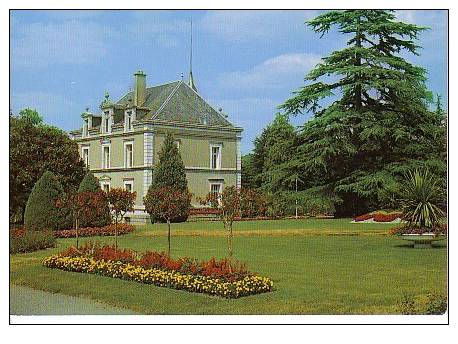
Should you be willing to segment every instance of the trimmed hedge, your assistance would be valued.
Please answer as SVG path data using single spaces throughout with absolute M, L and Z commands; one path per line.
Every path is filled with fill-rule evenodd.
M 56 241 L 54 236 L 51 231 L 29 231 L 18 230 L 10 232 L 10 254 L 20 253 L 31 252 L 38 250 L 47 248 L 54 247 Z

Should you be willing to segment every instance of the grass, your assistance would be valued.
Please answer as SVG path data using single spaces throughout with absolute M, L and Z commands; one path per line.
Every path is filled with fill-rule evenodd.
M 398 303 L 406 295 L 412 296 L 420 303 L 425 301 L 425 296 L 432 291 L 446 293 L 447 275 L 447 254 L 445 245 L 430 249 L 411 249 L 400 239 L 385 235 L 392 226 L 385 224 L 351 224 L 349 219 L 323 220 L 290 220 L 239 222 L 235 223 L 234 251 L 236 259 L 247 263 L 250 270 L 273 279 L 275 290 L 270 293 L 229 300 L 93 275 L 68 272 L 45 268 L 40 264 L 43 258 L 74 243 L 75 239 L 59 239 L 57 248 L 27 254 L 11 255 L 11 283 L 62 294 L 85 297 L 143 314 L 393 314 L 399 312 Z M 172 253 L 174 257 L 193 256 L 203 259 L 225 256 L 227 249 L 225 235 L 221 223 L 215 222 L 172 224 Z M 167 241 L 165 237 L 166 225 L 140 227 L 136 232 L 117 238 L 120 246 L 140 251 L 149 250 L 167 250 Z M 114 238 L 102 237 L 96 240 L 112 243 Z

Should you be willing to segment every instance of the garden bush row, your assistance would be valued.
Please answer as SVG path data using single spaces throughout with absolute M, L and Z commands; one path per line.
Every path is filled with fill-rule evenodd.
M 111 224 L 106 226 L 100 227 L 90 227 L 80 228 L 78 231 L 78 237 L 103 236 L 111 236 L 115 235 L 115 224 Z M 68 229 L 66 230 L 60 230 L 54 231 L 54 236 L 58 238 L 72 238 L 76 237 L 76 229 Z M 135 227 L 132 225 L 124 223 L 119 223 L 117 226 L 117 235 L 121 235 L 130 233 L 134 231 Z
M 11 230 L 10 233 L 10 253 L 14 254 L 19 253 L 31 252 L 34 251 L 47 248 L 54 247 L 56 241 L 54 236 L 51 231 L 33 231 L 15 230 Z
M 141 254 L 131 250 L 116 250 L 112 247 L 108 246 L 99 247 L 95 245 L 88 244 L 79 250 L 72 248 L 59 254 L 48 257 L 43 262 L 44 266 L 68 271 L 97 274 L 105 276 L 124 279 L 157 286 L 208 294 L 228 298 L 233 298 L 272 291 L 273 283 L 268 277 L 261 277 L 247 271 L 243 264 L 233 263 L 226 259 L 219 261 L 214 259 L 204 262 L 200 262 L 192 258 L 182 258 L 175 261 L 164 253 L 148 252 Z

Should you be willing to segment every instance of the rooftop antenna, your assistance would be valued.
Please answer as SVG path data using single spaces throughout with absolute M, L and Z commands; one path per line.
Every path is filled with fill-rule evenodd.
M 193 44 L 192 37 L 192 18 L 191 16 L 190 27 L 190 68 L 189 77 L 189 81 L 188 85 L 195 91 L 197 92 L 197 88 L 195 84 L 193 79 L 192 68 L 192 42 Z

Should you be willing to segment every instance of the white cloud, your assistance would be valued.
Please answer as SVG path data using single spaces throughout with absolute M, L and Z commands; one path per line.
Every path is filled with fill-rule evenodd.
M 289 53 L 280 55 L 269 59 L 245 71 L 238 71 L 222 74 L 219 81 L 221 86 L 227 88 L 260 90 L 259 89 L 271 90 L 283 88 L 287 85 L 297 86 L 297 84 L 302 84 L 303 79 L 307 72 L 312 68 L 320 61 L 320 57 L 316 54 L 296 53 Z
M 100 25 L 95 23 L 72 20 L 72 21 L 57 22 L 47 24 L 41 23 L 35 23 L 24 25 L 17 23 L 13 26 L 12 35 L 12 53 L 11 58 L 13 65 L 29 67 L 41 67 L 45 66 L 49 67 L 55 64 L 82 64 L 93 63 L 108 54 L 109 50 L 109 44 L 118 34 L 109 27 Z
M 397 19 L 397 20 L 411 24 L 415 24 L 416 23 L 416 19 L 415 10 L 397 10 L 399 11 L 395 11 L 395 15 Z
M 126 31 L 129 35 L 130 39 L 144 46 L 145 42 L 151 41 L 163 48 L 173 48 L 178 47 L 184 32 L 189 32 L 190 24 L 188 21 L 163 17 L 168 12 L 160 11 L 134 11 L 132 14 L 132 19 L 126 26 Z
M 220 10 L 216 11 L 207 11 L 200 23 L 203 29 L 219 36 L 228 41 L 235 42 L 242 42 L 251 41 L 254 39 L 266 39 L 276 37 L 283 35 L 286 37 L 285 33 L 292 31 L 305 31 L 305 21 L 315 16 L 318 12 L 313 10 L 303 11 L 293 10 L 285 11 L 253 10 Z

